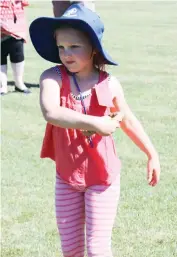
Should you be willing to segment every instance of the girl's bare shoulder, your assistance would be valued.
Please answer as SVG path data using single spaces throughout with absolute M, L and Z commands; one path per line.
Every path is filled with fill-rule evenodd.
M 56 81 L 59 86 L 61 89 L 62 83 L 61 73 L 59 67 L 55 66 L 56 67 L 52 67 L 48 69 L 47 69 L 43 72 L 42 73 L 40 77 L 40 85 L 47 83 L 52 83 L 50 84 L 55 83 L 56 85 Z

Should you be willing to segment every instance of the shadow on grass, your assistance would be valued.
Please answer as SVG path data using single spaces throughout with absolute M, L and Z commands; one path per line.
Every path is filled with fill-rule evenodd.
M 39 88 L 39 84 L 34 84 L 26 82 L 23 83 L 27 86 L 25 87 L 32 88 Z M 12 81 L 8 81 L 8 86 L 15 86 L 14 82 Z

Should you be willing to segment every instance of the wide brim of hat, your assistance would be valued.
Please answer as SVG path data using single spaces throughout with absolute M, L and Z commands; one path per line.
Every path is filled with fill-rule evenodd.
M 104 49 L 95 32 L 90 26 L 89 24 L 82 20 L 77 19 L 73 18 L 63 17 L 56 18 L 46 17 L 40 17 L 35 20 L 31 23 L 29 31 L 30 33 L 31 40 L 35 49 L 40 56 L 46 60 L 57 64 L 61 63 L 59 56 L 58 48 L 56 44 L 56 40 L 54 36 L 54 31 L 58 28 L 64 24 L 72 24 L 70 25 L 75 26 L 79 29 L 83 31 L 86 31 L 91 38 L 92 41 L 97 50 L 102 54 L 105 60 L 105 63 L 111 65 L 118 65 L 118 63 L 113 60 L 110 56 Z

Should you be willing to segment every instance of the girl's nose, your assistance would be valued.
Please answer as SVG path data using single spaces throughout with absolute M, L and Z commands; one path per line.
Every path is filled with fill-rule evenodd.
M 72 55 L 72 50 L 68 48 L 64 50 L 64 54 L 65 58 L 67 57 L 71 57 Z

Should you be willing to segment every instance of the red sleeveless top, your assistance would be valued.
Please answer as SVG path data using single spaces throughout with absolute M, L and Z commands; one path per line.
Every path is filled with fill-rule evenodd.
M 103 137 L 97 134 L 92 136 L 93 148 L 90 145 L 87 139 L 79 129 L 68 129 L 57 127 L 48 123 L 47 123 L 41 154 L 41 158 L 50 158 L 55 161 L 57 172 L 65 182 L 73 186 L 87 187 L 93 185 L 110 185 L 120 172 L 120 161 L 116 154 L 115 145 L 112 136 Z M 108 73 L 100 71 L 100 76 L 99 81 L 92 90 L 91 95 L 85 98 L 84 102 L 86 109 L 88 115 L 99 116 L 109 115 L 111 106 L 113 109 L 112 97 L 108 85 Z M 72 95 L 70 89 L 70 79 L 64 66 L 58 66 L 61 72 L 62 82 L 62 86 L 60 94 L 60 106 L 68 108 L 78 112 L 84 113 L 83 107 L 80 100 L 76 100 Z

